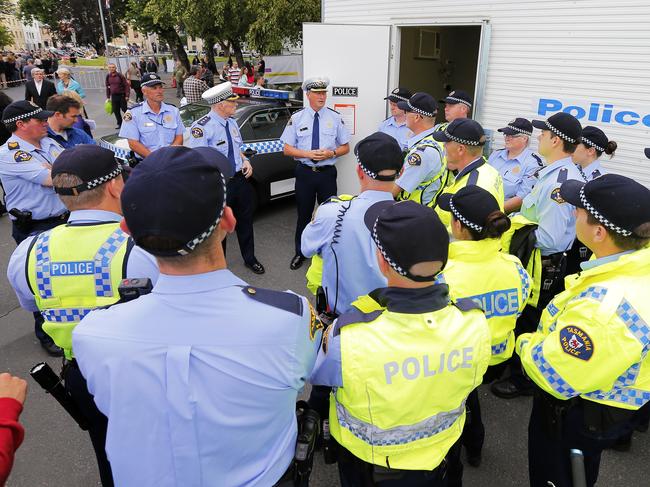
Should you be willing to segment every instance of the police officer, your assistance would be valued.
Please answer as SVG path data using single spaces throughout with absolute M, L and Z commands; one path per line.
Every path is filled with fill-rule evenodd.
M 388 101 L 391 115 L 382 122 L 379 126 L 378 131 L 383 132 L 395 138 L 399 144 L 402 150 L 406 151 L 408 148 L 408 140 L 413 136 L 413 132 L 406 124 L 406 112 L 396 105 L 401 101 L 408 101 L 412 94 L 410 91 L 404 88 L 399 87 L 392 90 L 391 93 L 383 99 Z
M 578 120 L 569 114 L 561 112 L 551 116 L 545 121 L 533 120 L 533 126 L 542 130 L 538 138 L 540 155 L 546 160 L 546 165 L 538 174 L 538 181 L 529 195 L 525 197 L 522 204 L 520 216 L 534 226 L 535 250 L 527 265 L 533 282 L 530 301 L 517 321 L 516 334 L 534 331 L 537 326 L 542 311 L 557 292 L 562 291 L 566 265 L 566 253 L 571 247 L 575 238 L 575 207 L 563 199 L 560 193 L 560 187 L 563 182 L 569 179 L 581 180 L 581 175 L 570 157 L 581 139 L 582 128 Z M 518 356 L 513 355 L 510 365 L 510 376 L 491 385 L 492 392 L 499 397 L 510 398 L 524 394 L 528 395 L 532 393 L 532 386 L 521 372 Z
M 89 422 L 89 433 L 97 457 L 102 483 L 105 487 L 113 484 L 109 462 L 104 449 L 105 445 L 107 420 L 97 409 L 80 373 L 72 349 L 72 331 L 82 318 L 93 308 L 114 304 L 120 298 L 117 289 L 123 278 L 149 278 L 155 283 L 158 273 L 154 258 L 138 248 L 118 226 L 121 219 L 120 195 L 123 187 L 122 170 L 112 151 L 93 145 L 80 145 L 74 148 L 64 150 L 53 164 L 52 175 L 54 189 L 71 213 L 67 224 L 25 239 L 12 254 L 8 268 L 8 277 L 22 307 L 30 311 L 40 311 L 45 319 L 43 329 L 64 352 L 66 361 L 63 373 L 66 388 Z
M 241 151 L 243 140 L 236 120 L 232 118 L 237 108 L 236 100 L 238 96 L 233 93 L 231 82 L 225 82 L 207 90 L 202 95 L 203 100 L 210 104 L 212 109 L 207 115 L 194 122 L 190 130 L 189 147 L 196 147 L 206 146 L 215 148 L 229 159 L 233 176 L 227 183 L 227 204 L 232 210 L 237 220 L 236 231 L 240 249 L 245 265 L 256 274 L 263 274 L 265 269 L 255 256 L 254 249 L 253 215 L 254 189 L 248 179 L 254 174 L 251 164 Z
M 163 82 L 156 73 L 145 73 L 142 77 L 141 83 L 142 91 L 145 101 L 130 108 L 123 116 L 123 122 L 119 132 L 119 136 L 127 139 L 130 149 L 141 159 L 147 156 L 153 151 L 161 147 L 182 145 L 183 139 L 184 126 L 178 109 L 172 105 L 167 104 L 163 102 L 164 97 Z
M 436 125 L 435 130 L 438 131 L 442 131 L 453 121 L 459 118 L 471 118 L 471 113 L 473 101 L 472 97 L 466 92 L 462 90 L 455 90 L 450 92 L 447 96 L 439 101 L 445 105 L 444 111 L 445 115 L 445 122 Z
M 295 158 L 297 162 L 295 173 L 295 191 L 297 206 L 297 220 L 295 236 L 295 254 L 290 263 L 290 268 L 294 270 L 299 268 L 306 258 L 301 254 L 301 236 L 312 215 L 315 199 L 320 204 L 328 198 L 335 195 L 337 191 L 335 161 L 349 152 L 349 143 L 351 136 L 338 112 L 325 106 L 329 81 L 326 77 L 316 77 L 305 80 L 302 86 L 310 105 L 293 114 L 280 139 L 284 144 L 284 154 Z
M 396 182 L 393 193 L 398 200 L 412 200 L 430 207 L 435 206 L 439 194 L 447 184 L 448 172 L 445 164 L 444 147 L 432 137 L 437 109 L 435 99 L 427 93 L 415 93 L 409 100 L 398 102 L 398 107 L 406 112 L 406 125 L 415 134 L 408 141 L 409 148 L 404 161 L 403 170 Z
M 497 130 L 504 134 L 505 148 L 493 152 L 487 162 L 498 171 L 502 178 L 504 186 L 504 212 L 509 213 L 518 211 L 521 206 L 523 199 L 532 189 L 536 181 L 536 174 L 543 165 L 541 158 L 528 147 L 530 138 L 533 134 L 533 128 L 531 122 L 524 118 L 515 118 L 504 127 Z
M 593 486 L 597 480 L 601 452 L 618 438 L 630 434 L 639 419 L 636 411 L 650 401 L 650 357 L 647 352 L 650 342 L 650 305 L 647 298 L 650 288 L 650 190 L 630 179 L 619 175 L 607 174 L 586 183 L 569 180 L 561 184 L 560 197 L 577 208 L 575 226 L 578 238 L 594 252 L 595 259 L 581 264 L 582 272 L 566 278 L 566 290 L 555 297 L 545 309 L 536 332 L 524 334 L 517 339 L 517 349 L 527 374 L 535 384 L 535 397 L 529 425 L 529 468 L 531 485 L 572 485 L 570 454 L 573 449 L 582 450 L 587 486 Z
M 12 134 L 5 144 L 0 147 L 0 175 L 12 224 L 12 236 L 18 245 L 31 234 L 50 229 L 65 222 L 67 218 L 66 208 L 52 189 L 51 165 L 63 149 L 57 142 L 47 136 L 47 119 L 54 114 L 26 101 L 16 101 L 7 106 L 2 114 L 2 121 Z M 51 356 L 62 356 L 62 351 L 42 329 L 43 320 L 40 313 L 34 313 L 35 323 L 35 333 L 41 345 Z
M 465 399 L 480 382 L 490 360 L 490 336 L 485 317 L 473 300 L 462 300 L 450 305 L 447 285 L 433 283 L 447 260 L 449 237 L 446 229 L 432 209 L 412 201 L 375 203 L 366 213 L 365 221 L 378 247 L 377 260 L 389 286 L 373 290 L 363 308 L 342 315 L 328 329 L 310 382 L 336 387 L 330 399 L 329 429 L 339 447 L 338 464 L 343 486 L 383 485 L 381 481 L 392 480 L 392 485 L 427 486 L 446 485 L 445 458 L 460 436 L 465 419 Z M 427 397 L 426 407 L 422 407 L 422 397 Z
M 443 194 L 454 194 L 464 187 L 475 185 L 484 189 L 494 196 L 502 210 L 504 201 L 503 183 L 498 171 L 488 164 L 482 156 L 482 148 L 485 143 L 486 139 L 483 129 L 479 123 L 471 119 L 462 118 L 453 120 L 443 131 L 434 132 L 433 137 L 436 141 L 443 142 L 447 161 L 447 168 L 454 174 L 455 178 L 451 185 L 445 188 Z M 435 209 L 444 224 L 449 227 L 451 220 L 450 212 L 439 207 Z
M 512 355 L 515 343 L 514 331 L 516 319 L 524 309 L 530 290 L 530 278 L 517 258 L 501 251 L 501 235 L 510 228 L 510 220 L 500 209 L 497 201 L 489 192 L 477 186 L 466 186 L 454 194 L 444 193 L 439 199 L 438 206 L 452 214 L 451 233 L 454 238 L 449 247 L 449 261 L 437 281 L 449 284 L 449 292 L 453 299 L 462 298 L 472 299 L 484 310 L 490 330 L 492 355 L 489 368 L 483 380 L 486 384 L 500 376 L 503 368 L 501 364 Z M 476 389 L 468 396 L 467 405 L 470 414 L 463 431 L 462 442 L 466 449 L 468 462 L 471 466 L 480 466 L 485 432 L 482 420 L 478 393 Z M 452 469 L 463 471 L 458 458 L 455 463 L 451 461 Z
M 605 133 L 599 128 L 592 126 L 587 126 L 583 128 L 580 142 L 572 155 L 573 160 L 583 174 L 583 179 L 589 181 L 607 173 L 606 169 L 602 167 L 600 159 L 603 154 L 613 157 L 617 148 L 617 144 L 614 140 L 609 140 Z
M 165 147 L 154 152 L 133 169 L 121 196 L 126 226 L 138 246 L 156 256 L 161 273 L 152 293 L 125 304 L 89 313 L 73 332 L 73 350 L 97 406 L 109 418 L 106 448 L 116 486 L 202 485 L 208 482 L 231 485 L 273 485 L 281 479 L 293 479 L 292 467 L 297 437 L 295 401 L 312 369 L 321 338 L 321 326 L 307 300 L 295 294 L 250 287 L 227 269 L 221 242 L 236 226 L 232 210 L 226 204 L 226 180 L 230 175 L 230 162 L 223 154 L 203 155 L 212 148 Z

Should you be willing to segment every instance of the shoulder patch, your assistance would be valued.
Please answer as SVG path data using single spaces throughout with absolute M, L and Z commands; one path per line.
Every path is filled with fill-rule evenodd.
M 14 150 L 19 148 L 19 143 L 15 141 L 10 141 L 12 142 L 8 142 L 7 146 L 9 150 Z
M 310 321 L 309 336 L 311 341 L 314 341 L 316 334 L 319 330 L 323 330 L 324 327 L 316 312 L 311 303 L 309 303 L 310 317 Z
M 473 300 L 469 298 L 460 298 L 452 302 L 455 306 L 463 312 L 467 312 L 473 310 L 477 310 L 484 311 L 482 307 L 478 303 Z
M 122 117 L 124 121 L 131 121 L 132 119 L 132 114 L 130 110 L 127 110 Z
M 17 162 L 26 162 L 32 159 L 32 155 L 27 152 L 20 150 L 19 150 L 14 153 L 14 160 Z
M 531 156 L 536 160 L 537 164 L 541 167 L 543 167 L 543 162 L 540 156 L 535 153 L 531 153 Z
M 198 120 L 197 123 L 198 124 L 202 126 L 205 126 L 208 122 L 210 119 L 209 115 L 205 115 L 205 116 Z
M 193 138 L 202 138 L 204 135 L 204 130 L 199 127 L 193 127 L 191 130 L 191 134 Z
M 421 156 L 417 153 L 413 153 L 407 156 L 407 163 L 412 166 L 420 166 L 422 161 L 422 160 Z
M 368 323 L 373 321 L 379 317 L 384 311 L 383 309 L 374 311 L 367 313 L 362 312 L 356 309 L 354 309 L 349 312 L 345 313 L 338 318 L 334 324 L 335 328 L 334 329 L 333 336 L 339 336 L 341 328 L 351 324 L 362 323 Z
M 566 326 L 560 330 L 559 337 L 561 347 L 563 352 L 581 360 L 587 361 L 592 357 L 594 348 L 593 342 L 587 333 L 577 326 Z
M 329 342 L 329 336 L 330 330 L 333 325 L 331 323 L 323 332 L 322 338 L 322 342 L 321 346 L 324 353 L 327 354 Z
M 250 298 L 260 303 L 280 309 L 301 316 L 303 312 L 303 306 L 301 297 L 295 294 L 261 288 L 257 288 L 250 286 L 244 286 L 241 291 Z
M 333 112 L 334 112 L 340 115 L 340 114 L 341 113 L 336 110 L 332 108 L 328 107 L 327 108 Z
M 561 204 L 565 203 L 565 200 L 561 197 L 560 192 L 560 188 L 558 187 L 554 189 L 553 190 L 550 196 L 551 200 L 555 201 L 556 203 Z
M 557 182 L 562 183 L 566 181 L 568 177 L 568 172 L 567 168 L 563 168 L 558 172 Z

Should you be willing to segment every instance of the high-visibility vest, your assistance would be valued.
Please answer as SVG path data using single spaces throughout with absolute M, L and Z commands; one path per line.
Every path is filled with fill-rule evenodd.
M 392 313 L 375 303 L 376 311 L 366 315 L 359 313 L 360 320 L 340 326 L 341 367 L 343 387 L 335 389 L 330 397 L 330 430 L 333 437 L 354 455 L 366 462 L 390 468 L 408 470 L 432 470 L 438 466 L 461 434 L 465 420 L 465 402 L 469 393 L 480 384 L 490 359 L 490 337 L 485 316 L 476 308 L 464 307 L 465 312 L 451 304 L 439 310 L 421 314 Z
M 504 252 L 508 252 L 522 259 L 522 263 L 531 279 L 530 292 L 527 304 L 534 307 L 537 306 L 541 289 L 541 277 L 542 271 L 541 250 L 534 246 L 536 241 L 534 231 L 537 227 L 537 224 L 527 219 L 520 214 L 516 214 L 510 217 L 511 221 L 511 228 L 503 234 L 501 238 L 501 247 Z M 522 236 L 518 242 L 514 242 L 513 237 L 517 238 L 517 235 Z M 513 243 L 519 248 L 514 248 Z
M 132 243 L 128 235 L 119 228 L 119 223 L 107 222 L 90 225 L 63 225 L 42 233 L 35 237 L 29 250 L 26 267 L 28 282 L 35 297 L 35 301 L 44 319 L 43 329 L 64 352 L 66 358 L 72 359 L 72 330 L 87 313 L 96 308 L 113 304 L 119 300 L 118 288 L 121 280 L 124 276 L 124 262 Z

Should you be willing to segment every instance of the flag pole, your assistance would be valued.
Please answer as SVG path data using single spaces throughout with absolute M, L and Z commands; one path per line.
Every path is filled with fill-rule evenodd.
M 108 58 L 109 54 L 109 50 L 108 41 L 105 23 L 104 19 L 103 10 L 101 3 L 101 0 L 98 0 L 98 3 L 101 21 L 102 25 L 103 35 L 105 43 L 105 57 Z

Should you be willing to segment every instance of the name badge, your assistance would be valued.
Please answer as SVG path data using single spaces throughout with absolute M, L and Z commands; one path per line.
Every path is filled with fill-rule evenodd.
M 145 122 L 144 125 L 146 127 L 153 127 L 154 125 L 154 123 L 152 122 Z
M 215 145 L 219 146 L 224 144 L 227 142 L 224 140 L 220 141 Z
M 301 132 L 309 129 L 308 128 L 308 127 L 303 127 L 298 130 Z

